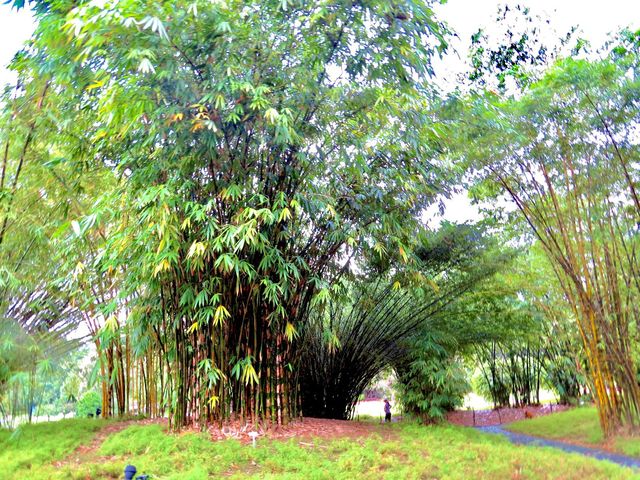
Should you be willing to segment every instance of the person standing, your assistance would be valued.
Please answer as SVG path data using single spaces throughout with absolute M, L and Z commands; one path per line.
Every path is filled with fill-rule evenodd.
M 386 422 L 391 422 L 391 404 L 390 404 L 388 399 L 384 399 L 385 423 Z

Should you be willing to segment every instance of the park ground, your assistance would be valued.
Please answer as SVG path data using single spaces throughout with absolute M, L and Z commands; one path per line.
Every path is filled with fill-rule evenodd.
M 314 479 L 620 479 L 640 478 L 640 472 L 601 461 L 548 448 L 514 445 L 499 436 L 485 434 L 472 428 L 448 424 L 424 426 L 407 421 L 381 425 L 376 418 L 352 422 L 310 419 L 258 438 L 255 449 L 245 432 L 229 428 L 217 434 L 196 432 L 168 433 L 164 421 L 108 421 L 89 419 L 73 419 L 26 426 L 14 432 L 0 431 L 0 479 L 121 479 L 124 466 L 130 463 L 136 466 L 139 473 L 151 474 L 151 479 L 265 478 Z M 640 441 L 624 437 L 605 443 L 598 431 L 597 415 L 593 408 L 583 408 L 508 424 L 506 428 L 535 435 L 597 446 L 634 456 L 640 456 Z
M 640 438 L 621 435 L 605 441 L 600 428 L 596 408 L 589 407 L 573 409 L 559 414 L 540 417 L 508 424 L 506 428 L 512 431 L 554 440 L 560 440 L 578 445 L 600 448 L 615 453 L 640 458 Z

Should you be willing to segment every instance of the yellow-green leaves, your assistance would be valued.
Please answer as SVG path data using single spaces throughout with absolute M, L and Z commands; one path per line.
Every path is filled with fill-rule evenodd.
M 220 326 L 226 319 L 230 317 L 230 314 L 228 310 L 223 305 L 219 305 L 216 309 L 215 311 L 214 318 L 214 325 L 216 326 Z
M 248 362 L 243 366 L 242 373 L 241 381 L 246 385 L 253 384 L 259 384 L 259 379 L 257 374 L 252 364 L 253 363 Z
M 82 261 L 78 261 L 73 271 L 73 275 L 74 279 L 76 279 L 82 275 L 85 269 L 85 265 Z
M 286 207 L 282 209 L 279 216 L 278 221 L 280 223 L 287 220 L 291 219 L 291 214 L 290 210 Z
M 278 111 L 273 108 L 270 108 L 266 110 L 265 114 L 265 118 L 268 122 L 272 124 L 276 124 L 280 116 L 278 112 Z
M 287 321 L 285 328 L 285 335 L 288 341 L 291 341 L 298 336 L 298 332 L 292 323 L 288 322 Z
M 119 323 L 116 315 L 114 314 L 115 315 L 110 315 L 106 320 L 103 327 L 104 330 L 113 333 L 117 331 L 119 327 Z
M 335 209 L 331 204 L 327 204 L 326 207 L 326 209 L 330 217 L 331 218 L 335 217 L 337 214 Z
M 257 373 L 252 363 L 254 357 L 248 356 L 236 362 L 231 371 L 231 375 L 242 382 L 244 385 L 255 384 L 259 384 L 259 378 Z
M 242 193 L 241 187 L 235 184 L 232 184 L 222 190 L 220 194 L 221 199 L 227 201 L 236 201 L 241 197 Z
M 193 322 L 187 330 L 187 333 L 190 334 L 198 330 L 199 326 L 198 322 Z
M 187 254 L 187 258 L 189 258 L 193 256 L 199 257 L 204 256 L 205 253 L 207 249 L 207 243 L 203 242 L 194 241 L 190 247 Z
M 404 263 L 407 263 L 408 261 L 408 256 L 403 246 L 402 245 L 398 245 L 400 246 L 398 247 L 400 255 Z
M 166 259 L 161 260 L 156 266 L 153 272 L 154 277 L 163 272 L 170 270 L 171 266 L 168 259 L 164 258 Z
M 373 250 L 377 253 L 380 258 L 382 258 L 386 255 L 387 251 L 386 247 L 381 243 L 380 242 L 376 242 L 373 247 Z
M 323 305 L 329 301 L 331 297 L 330 290 L 327 288 L 322 288 L 315 294 L 312 300 L 312 305 L 317 306 Z
M 86 87 L 86 91 L 89 91 L 100 88 L 105 85 L 105 84 L 108 80 L 108 78 L 104 78 L 101 80 L 96 80 L 88 86 Z

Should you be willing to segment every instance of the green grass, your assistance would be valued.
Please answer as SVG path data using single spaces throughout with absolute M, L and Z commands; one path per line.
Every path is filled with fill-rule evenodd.
M 621 453 L 631 456 L 636 457 L 640 457 L 640 440 L 636 438 L 630 438 L 620 437 L 615 440 L 613 446 L 615 450 Z
M 512 431 L 553 439 L 562 439 L 582 443 L 595 444 L 599 444 L 603 442 L 603 437 L 596 409 L 592 407 L 582 407 L 553 414 L 515 422 L 504 427 Z
M 19 478 L 29 478 L 33 472 L 38 472 L 44 466 L 67 455 L 78 447 L 79 445 L 89 443 L 97 431 L 105 425 L 106 421 L 93 419 L 69 419 L 56 422 L 50 422 L 23 426 L 14 431 L 0 430 L 0 479 Z
M 181 479 L 200 480 L 216 478 L 315 479 L 481 479 L 634 479 L 632 471 L 612 464 L 544 448 L 516 446 L 500 437 L 483 434 L 472 429 L 445 425 L 425 427 L 411 423 L 376 426 L 379 432 L 392 434 L 352 439 L 315 439 L 312 446 L 300 444 L 299 440 L 279 441 L 259 440 L 257 449 L 236 441 L 212 442 L 205 434 L 189 433 L 174 435 L 165 433 L 160 425 L 134 425 L 108 437 L 98 451 L 85 455 L 78 464 L 70 463 L 58 468 L 48 463 L 73 450 L 78 443 L 90 441 L 92 430 L 98 423 L 81 420 L 26 428 L 20 442 L 0 451 L 0 478 L 55 479 L 120 479 L 126 463 L 133 463 L 140 473 L 152 474 L 153 479 Z M 40 451 L 44 445 L 50 445 L 50 450 L 40 452 L 37 461 L 11 463 L 14 455 L 29 455 L 32 450 Z M 12 465 L 15 471 L 4 469 L 4 465 Z
M 605 443 L 600 426 L 597 411 L 594 407 L 583 407 L 546 416 L 515 422 L 505 427 L 510 430 L 521 433 L 553 439 L 563 440 L 575 443 L 592 444 L 596 446 L 606 447 L 617 452 L 632 456 L 640 457 L 640 438 L 619 437 Z

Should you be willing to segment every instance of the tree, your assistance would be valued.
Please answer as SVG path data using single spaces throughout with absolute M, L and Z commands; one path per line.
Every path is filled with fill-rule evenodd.
M 429 329 L 419 335 L 413 335 L 407 342 L 406 348 L 408 353 L 395 366 L 398 376 L 398 394 L 404 411 L 418 417 L 424 422 L 430 422 L 442 420 L 447 412 L 455 409 L 463 404 L 465 394 L 470 390 L 469 375 L 463 364 L 462 357 L 459 353 L 459 347 L 455 338 L 444 335 L 440 332 Z
M 225 2 L 107 2 L 103 7 L 60 0 L 42 10 L 32 49 L 21 57 L 18 67 L 24 83 L 45 82 L 64 119 L 42 139 L 60 136 L 59 147 L 76 171 L 97 169 L 107 177 L 107 190 L 94 207 L 75 219 L 90 253 L 76 259 L 107 283 L 108 289 L 84 290 L 82 306 L 104 320 L 99 333 L 117 352 L 108 381 L 121 384 L 123 406 L 132 390 L 133 362 L 128 360 L 128 341 L 138 361 L 139 395 L 168 407 L 173 427 L 226 419 L 232 414 L 253 420 L 263 418 L 281 423 L 300 412 L 295 388 L 300 352 L 295 339 L 307 318 L 314 294 L 321 295 L 352 266 L 350 258 L 392 257 L 410 263 L 419 212 L 431 201 L 447 173 L 431 162 L 434 153 L 427 79 L 434 45 L 444 49 L 443 28 L 434 19 L 427 1 L 394 2 L 371 0 L 314 3 L 299 1 Z M 68 282 L 69 288 L 92 284 Z
M 445 384 L 444 377 L 423 376 L 427 373 L 426 365 L 443 367 L 436 373 L 457 378 L 462 374 L 452 360 L 472 333 L 459 328 L 457 315 L 452 317 L 450 308 L 494 273 L 505 262 L 505 256 L 493 248 L 492 238 L 486 235 L 482 226 L 444 224 L 437 232 L 423 232 L 419 237 L 419 246 L 415 250 L 417 262 L 409 266 L 400 263 L 381 265 L 349 284 L 343 299 L 318 304 L 303 332 L 303 354 L 300 369 L 303 411 L 312 416 L 349 419 L 361 394 L 380 372 L 390 367 L 397 371 L 406 406 L 416 413 L 436 416 L 447 405 L 453 407 L 460 399 L 449 397 L 450 403 L 438 400 L 431 389 L 436 383 Z M 419 413 L 418 398 L 431 405 Z M 460 386 L 456 381 L 449 393 L 460 391 Z
M 495 20 L 498 27 L 490 34 L 481 28 L 471 36 L 471 47 L 470 52 L 471 70 L 468 75 L 468 80 L 473 84 L 487 90 L 495 88 L 502 92 L 524 89 L 542 75 L 547 68 L 560 56 L 574 37 L 577 27 L 575 26 L 561 36 L 552 26 L 551 19 L 534 14 L 529 6 L 517 4 L 513 6 L 505 5 L 499 7 Z M 585 47 L 586 42 L 578 38 L 572 52 L 577 54 Z M 557 37 L 555 42 L 549 44 L 547 39 Z
M 471 101 L 465 124 L 456 140 L 468 146 L 464 151 L 467 160 L 484 180 L 476 190 L 478 194 L 495 198 L 503 192 L 509 196 L 537 238 L 548 257 L 564 294 L 572 309 L 583 344 L 591 384 L 605 435 L 609 436 L 623 427 L 635 430 L 640 423 L 640 399 L 631 338 L 636 338 L 638 284 L 637 237 L 636 227 L 640 210 L 636 191 L 637 173 L 629 161 L 637 155 L 637 145 L 633 133 L 637 124 L 637 57 L 622 48 L 603 60 L 589 61 L 569 59 L 559 62 L 519 100 L 490 95 Z

